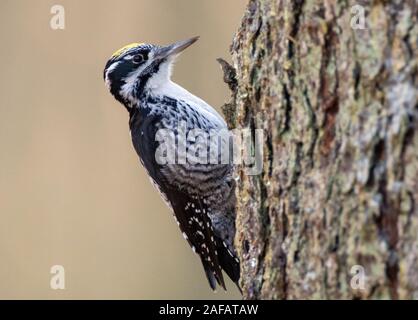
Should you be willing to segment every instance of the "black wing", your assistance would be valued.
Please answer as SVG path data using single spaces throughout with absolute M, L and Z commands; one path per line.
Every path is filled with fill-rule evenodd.
M 156 128 L 155 124 L 161 120 L 156 116 L 139 117 L 138 113 L 132 112 L 130 120 L 130 125 L 133 144 L 139 156 L 141 161 L 151 177 L 157 184 L 163 197 L 168 199 L 171 205 L 180 228 L 183 233 L 192 247 L 200 257 L 211 288 L 216 289 L 216 282 L 225 289 L 225 285 L 221 269 L 223 269 L 236 284 L 240 276 L 239 263 L 233 255 L 224 245 L 223 241 L 214 234 L 211 222 L 206 212 L 209 210 L 200 198 L 188 194 L 186 190 L 181 190 L 175 187 L 167 181 L 163 182 L 165 177 L 162 175 L 161 168 L 155 161 L 155 151 L 158 146 L 155 140 Z
M 181 191 L 172 189 L 167 194 L 172 205 L 174 213 L 183 234 L 193 249 L 199 256 L 203 265 L 207 278 L 212 289 L 216 290 L 216 282 L 226 290 L 222 272 L 220 258 L 220 252 L 218 244 L 218 240 L 213 231 L 210 219 L 207 215 L 207 209 L 201 199 L 189 195 Z

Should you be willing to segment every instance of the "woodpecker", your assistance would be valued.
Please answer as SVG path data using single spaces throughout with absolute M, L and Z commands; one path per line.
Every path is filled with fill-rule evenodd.
M 186 135 L 196 129 L 207 134 L 219 131 L 227 131 L 227 126 L 223 118 L 208 104 L 171 80 L 172 66 L 177 56 L 185 49 L 197 41 L 198 36 L 166 46 L 138 43 L 129 44 L 116 51 L 107 62 L 104 71 L 104 81 L 111 94 L 125 107 L 129 114 L 129 125 L 134 148 L 151 181 L 171 209 L 181 231 L 193 250 L 200 258 L 210 286 L 215 291 L 217 284 L 226 289 L 222 269 L 238 285 L 240 274 L 239 260 L 234 248 L 235 222 L 235 182 L 232 175 L 233 165 L 231 161 L 218 162 L 178 161 L 178 151 L 174 162 L 160 162 L 156 156 L 162 143 L 156 137 L 162 129 L 173 133 L 173 144 L 184 146 L 186 150 L 192 150 L 197 140 L 185 140 L 180 134 L 179 127 L 184 126 Z M 218 146 L 207 151 L 220 159 Z

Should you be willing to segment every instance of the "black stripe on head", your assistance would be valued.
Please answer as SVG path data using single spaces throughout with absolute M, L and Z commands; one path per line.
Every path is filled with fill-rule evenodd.
M 138 91 L 138 96 L 141 96 L 144 92 L 145 87 L 150 78 L 159 71 L 160 67 L 160 65 L 166 60 L 159 60 L 161 61 L 156 61 L 152 63 L 144 70 L 140 76 L 140 81 L 138 82 L 137 93 Z
M 125 68 L 124 72 L 129 72 L 124 75 L 126 77 L 129 73 L 145 63 L 148 59 L 150 51 L 151 51 L 152 47 L 151 45 L 142 45 L 142 46 L 134 48 L 127 50 L 121 54 L 116 56 L 112 56 L 107 62 L 105 66 L 103 76 L 105 80 L 106 76 L 106 72 L 114 62 L 120 62 L 118 66 L 124 66 L 130 68 Z M 131 59 L 127 59 L 128 55 L 133 57 L 136 55 L 141 55 L 143 59 L 141 63 L 136 63 Z M 120 73 L 120 74 L 121 77 L 124 74 Z

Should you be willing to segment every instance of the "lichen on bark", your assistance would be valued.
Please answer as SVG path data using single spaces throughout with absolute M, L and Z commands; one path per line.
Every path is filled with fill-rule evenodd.
M 245 299 L 283 299 L 418 298 L 418 76 L 418 6 L 416 1 L 318 1 L 251 0 L 231 47 L 233 66 L 236 72 L 232 100 L 225 108 L 230 127 L 264 129 L 263 173 L 255 176 L 246 175 L 243 167 L 237 167 L 237 233 L 235 242 L 241 261 L 241 284 Z M 367 26 L 364 30 L 351 28 L 352 6 L 358 4 L 365 8 Z M 366 276 L 364 290 L 351 287 L 353 265 L 363 268 Z M 228 69 L 226 81 L 233 84 L 232 70 Z

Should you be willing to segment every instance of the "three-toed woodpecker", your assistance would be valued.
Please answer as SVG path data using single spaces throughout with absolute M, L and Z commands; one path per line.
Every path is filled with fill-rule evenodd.
M 222 268 L 237 285 L 240 273 L 239 263 L 233 243 L 235 232 L 235 182 L 232 175 L 232 161 L 179 161 L 179 152 L 173 161 L 159 161 L 157 155 L 162 142 L 156 138 L 162 129 L 172 133 L 172 142 L 178 147 L 183 144 L 185 151 L 192 151 L 198 139 L 183 140 L 179 129 L 182 125 L 186 131 L 184 136 L 196 129 L 209 135 L 221 131 L 227 131 L 226 123 L 220 115 L 209 105 L 180 86 L 171 81 L 171 71 L 173 63 L 178 54 L 196 41 L 198 36 L 188 40 L 180 41 L 168 46 L 161 46 L 136 43 L 125 46 L 114 53 L 106 64 L 104 71 L 104 80 L 111 93 L 129 112 L 129 123 L 133 145 L 142 163 L 160 194 L 172 210 L 183 235 L 195 252 L 199 255 L 211 288 L 216 289 L 216 282 L 225 289 Z M 208 152 L 212 154 L 221 150 L 218 145 L 213 148 L 207 147 Z M 220 160 L 219 156 L 215 154 L 214 158 Z

